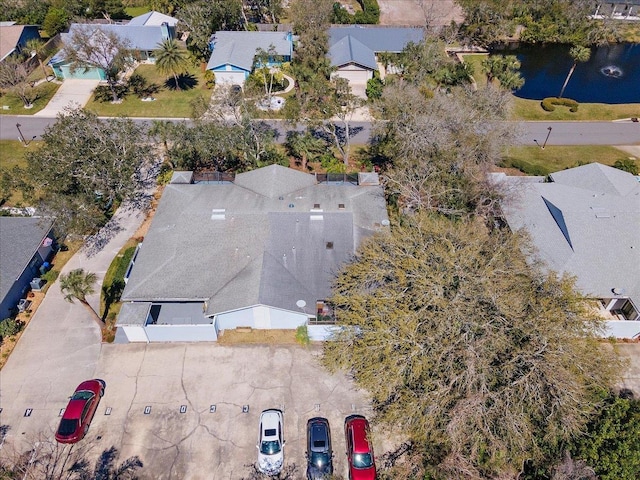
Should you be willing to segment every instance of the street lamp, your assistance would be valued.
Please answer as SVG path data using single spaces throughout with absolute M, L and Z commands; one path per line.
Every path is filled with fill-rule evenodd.
M 18 130 L 19 136 L 19 140 L 20 140 L 22 144 L 26 146 L 26 142 L 25 138 L 20 129 L 21 125 L 20 123 L 16 123 L 16 126 Z
M 548 132 L 545 140 L 543 144 L 542 149 L 544 149 L 546 145 L 549 138 L 550 134 L 552 130 L 552 127 L 550 126 L 548 127 L 547 128 Z

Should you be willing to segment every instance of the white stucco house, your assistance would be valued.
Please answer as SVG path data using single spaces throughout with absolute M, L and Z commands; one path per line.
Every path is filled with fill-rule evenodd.
M 497 174 L 498 181 L 505 182 L 516 195 L 503 204 L 504 217 L 512 231 L 523 229 L 529 233 L 538 256 L 550 270 L 576 276 L 577 286 L 585 295 L 598 301 L 602 313 L 607 319 L 605 337 L 640 338 L 640 180 L 629 173 L 596 162 L 550 174 L 548 178 L 540 177 L 513 177 Z
M 333 327 L 317 320 L 327 314 L 324 300 L 329 296 L 331 282 L 341 265 L 350 259 L 363 238 L 387 228 L 389 224 L 384 196 L 376 174 L 362 174 L 352 177 L 324 178 L 275 165 L 236 175 L 234 181 L 193 182 L 192 172 L 176 172 L 171 183 L 166 187 L 149 230 L 130 265 L 122 298 L 123 305 L 118 320 L 116 342 L 215 341 L 224 330 L 245 327 L 257 329 L 293 329 L 306 324 L 311 339 L 320 340 L 327 337 Z

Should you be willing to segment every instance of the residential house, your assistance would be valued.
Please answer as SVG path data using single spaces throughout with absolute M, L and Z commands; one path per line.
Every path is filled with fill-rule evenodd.
M 331 282 L 341 265 L 351 259 L 361 241 L 389 224 L 383 192 L 376 173 L 324 178 L 276 165 L 271 166 L 236 175 L 234 181 L 193 182 L 191 172 L 176 172 L 164 191 L 151 225 L 128 270 L 118 322 L 117 341 L 142 342 L 177 341 L 215 341 L 223 331 L 240 327 L 259 329 L 293 329 L 306 324 L 311 339 L 325 339 L 334 327 L 318 320 L 326 320 L 330 315 L 324 301 L 330 294 Z
M 36 39 L 40 39 L 39 27 L 35 25 L 17 25 L 13 22 L 0 22 L 0 62 L 9 56 L 16 53 L 20 53 L 26 45 L 29 40 Z
M 366 84 L 369 79 L 373 78 L 374 72 L 379 71 L 379 66 L 377 55 L 384 52 L 391 53 L 401 53 L 410 42 L 415 43 L 422 41 L 424 34 L 423 29 L 412 27 L 381 27 L 356 25 L 358 26 L 332 26 L 329 30 L 329 57 L 333 66 L 337 68 L 335 75 L 348 80 L 352 86 L 360 87 Z
M 160 26 L 165 23 L 170 26 L 175 28 L 178 23 L 178 19 L 162 13 L 155 11 L 151 11 L 133 18 L 126 25 L 133 26 Z
M 637 178 L 627 172 L 597 163 L 593 163 L 549 174 L 549 182 L 543 177 L 511 177 L 500 174 L 495 177 L 520 193 L 503 205 L 504 217 L 512 231 L 523 229 L 528 232 L 539 257 L 549 269 L 577 277 L 577 286 L 583 293 L 599 302 L 601 313 L 608 318 L 605 336 L 620 338 L 638 338 L 640 334 L 640 183 Z
M 275 56 L 269 59 L 268 66 L 276 66 L 291 60 L 293 49 L 293 37 L 291 32 L 230 31 L 218 31 L 210 39 L 211 56 L 206 68 L 214 72 L 217 84 L 231 84 L 242 85 L 252 72 L 256 62 L 255 58 L 259 49 L 269 51 L 272 45 L 275 50 Z
M 90 30 L 95 36 L 101 33 L 115 33 L 121 40 L 126 41 L 136 60 L 141 61 L 153 61 L 153 53 L 163 41 L 175 37 L 175 27 L 165 23 L 158 25 L 135 25 L 127 24 L 72 24 L 68 33 L 61 34 L 63 43 L 69 43 L 75 31 Z M 79 68 L 72 72 L 71 64 L 66 59 L 64 50 L 60 50 L 48 63 L 52 67 L 57 79 L 85 79 L 106 80 L 106 74 L 102 69 L 93 67 Z
M 43 263 L 49 260 L 52 254 L 54 246 L 54 239 L 51 219 L 36 217 L 10 217 L 0 216 L 0 320 L 10 317 L 20 299 L 25 297 L 30 287 L 32 280 L 40 276 L 39 270 Z

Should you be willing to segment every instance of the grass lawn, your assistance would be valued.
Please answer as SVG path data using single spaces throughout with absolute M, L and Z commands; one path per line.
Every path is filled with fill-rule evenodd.
M 567 121 L 565 120 L 592 121 L 599 120 L 603 121 L 634 117 L 640 117 L 640 104 L 621 104 L 617 105 L 611 104 L 587 103 L 580 103 L 578 111 L 574 113 L 570 112 L 568 107 L 563 107 L 557 106 L 555 111 L 551 112 L 547 112 L 542 109 L 540 100 L 531 100 L 523 99 L 513 96 L 514 106 L 512 113 L 511 119 L 516 120 L 552 120 Z
M 24 147 L 20 141 L 16 140 L 0 140 L 0 176 L 5 172 L 11 172 L 14 167 L 27 168 L 26 157 L 26 153 L 31 150 L 35 149 L 41 142 L 35 141 L 29 143 L 28 147 Z M 24 200 L 21 192 L 17 191 L 8 193 L 0 191 L 0 199 L 4 198 L 7 194 L 6 202 L 2 206 L 15 206 L 21 204 Z
M 151 9 L 147 6 L 139 6 L 137 7 L 127 7 L 126 6 L 125 11 L 129 16 L 134 17 L 144 14 L 150 11 Z
M 35 87 L 38 94 L 38 99 L 33 103 L 33 107 L 29 109 L 25 109 L 22 100 L 16 95 L 12 93 L 7 93 L 0 98 L 0 104 L 2 107 L 0 110 L 0 114 L 11 115 L 32 115 L 44 108 L 60 86 L 60 84 L 51 82 L 49 83 L 45 82 Z M 5 108 L 7 105 L 9 108 Z
M 503 158 L 502 166 L 516 168 L 529 175 L 546 175 L 550 173 L 584 164 L 596 162 L 608 165 L 612 165 L 618 160 L 628 159 L 629 154 L 614 147 L 606 146 L 548 146 L 543 150 L 536 146 L 509 147 Z
M 138 242 L 131 238 L 124 246 L 116 256 L 109 267 L 104 278 L 101 291 L 100 310 L 102 317 L 105 322 L 105 327 L 103 331 L 103 341 L 108 342 L 113 342 L 115 335 L 115 325 L 117 317 L 121 307 L 120 297 L 124 288 L 124 276 L 128 267 L 129 263 L 135 252 Z
M 482 71 L 481 63 L 484 59 L 488 57 L 488 54 L 465 54 L 463 56 L 464 62 L 472 66 L 473 68 L 473 76 L 476 81 L 478 88 L 484 88 L 487 83 L 486 75 Z
M 108 102 L 97 102 L 93 97 L 85 107 L 101 116 L 153 117 L 190 118 L 192 113 L 191 102 L 199 96 L 204 96 L 209 100 L 212 90 L 205 87 L 204 75 L 200 68 L 190 67 L 187 73 L 192 75 L 196 82 L 192 89 L 172 90 L 164 86 L 167 78 L 158 74 L 154 65 L 144 64 L 138 67 L 135 72 L 145 77 L 149 83 L 155 83 L 162 86 L 162 90 L 154 95 L 155 101 L 144 102 L 134 94 L 130 94 L 119 104 L 112 104 Z

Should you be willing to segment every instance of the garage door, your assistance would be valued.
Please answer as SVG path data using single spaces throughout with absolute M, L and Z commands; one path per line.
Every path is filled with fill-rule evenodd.
M 244 85 L 245 79 L 245 74 L 244 72 L 214 71 L 215 76 L 216 84 L 231 84 Z
M 372 78 L 372 72 L 368 70 L 345 70 L 341 69 L 336 72 L 336 75 L 342 78 L 349 80 L 350 84 L 366 84 L 369 79 Z

